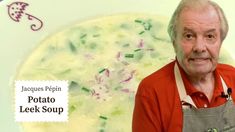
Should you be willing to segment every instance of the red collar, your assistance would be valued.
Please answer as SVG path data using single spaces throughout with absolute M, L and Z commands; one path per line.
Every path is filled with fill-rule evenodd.
M 176 62 L 179 68 L 181 76 L 182 76 L 182 79 L 185 86 L 186 92 L 188 95 L 192 97 L 192 96 L 197 95 L 199 94 L 197 93 L 200 93 L 205 94 L 199 91 L 193 86 L 188 78 L 187 74 L 186 73 L 179 64 L 177 60 L 176 61 Z M 212 100 L 210 101 L 212 101 L 214 97 L 217 97 L 221 95 L 221 92 L 223 92 L 222 82 L 221 81 L 220 76 L 217 70 L 217 67 L 214 72 L 215 80 L 215 87 Z

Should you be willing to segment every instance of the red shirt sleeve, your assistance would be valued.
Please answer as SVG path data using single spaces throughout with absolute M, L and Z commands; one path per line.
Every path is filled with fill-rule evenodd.
M 135 104 L 133 116 L 132 127 L 132 132 L 163 132 L 160 115 L 159 105 L 158 105 L 157 101 L 153 100 L 155 99 L 150 97 L 152 96 L 147 96 L 143 94 L 141 94 L 141 83 L 140 86 L 136 95 L 135 100 Z

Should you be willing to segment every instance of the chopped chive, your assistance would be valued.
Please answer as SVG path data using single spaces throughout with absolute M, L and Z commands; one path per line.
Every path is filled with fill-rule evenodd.
M 152 27 L 152 26 L 151 24 L 149 27 L 149 31 Z
M 72 69 L 67 69 L 63 71 L 58 74 L 65 74 L 70 72 L 71 70 Z
M 89 44 L 89 48 L 92 49 L 96 49 L 97 45 L 97 44 L 93 42 Z
M 161 41 L 169 43 L 172 41 L 162 38 L 159 38 L 154 35 L 152 35 L 153 38 L 159 41 Z
M 84 38 L 88 35 L 86 34 L 84 34 L 80 36 L 80 39 Z
M 148 25 L 150 26 L 145 27 L 145 30 L 150 30 L 152 26 L 153 25 Z
M 137 19 L 134 21 L 137 23 L 142 23 L 142 21 Z
M 154 35 L 151 36 L 154 38 L 154 39 L 162 41 L 162 39 L 157 37 Z
M 39 60 L 42 62 L 43 62 L 47 59 L 44 57 L 43 57 Z
M 128 58 L 133 58 L 134 56 L 134 54 L 125 54 L 125 57 Z
M 93 37 L 99 37 L 100 35 L 101 34 L 97 34 L 93 35 Z
M 137 52 L 135 55 L 135 60 L 139 60 L 143 58 L 144 54 L 143 52 Z
M 76 108 L 75 104 L 74 106 L 73 104 L 70 108 L 71 110 L 75 110 Z
M 81 43 L 84 44 L 87 42 L 85 40 L 81 40 Z
M 104 132 L 104 129 L 100 129 L 99 132 Z
M 129 46 L 128 42 L 127 44 L 124 44 L 123 47 L 128 47 Z
M 119 26 L 124 29 L 129 29 L 130 27 L 131 26 L 125 23 L 124 23 Z
M 139 31 L 139 35 L 143 34 L 145 31 L 141 31 L 140 33 Z
M 114 116 L 120 115 L 123 114 L 123 111 L 119 108 L 116 107 L 114 111 L 111 112 L 111 115 Z
M 150 30 L 152 26 L 148 21 L 147 23 L 143 23 L 144 29 L 146 30 Z
M 99 73 L 101 73 L 105 71 L 107 69 L 104 68 L 100 70 Z
M 71 81 L 69 85 L 70 90 L 71 89 L 75 88 L 79 86 L 77 82 L 73 81 Z
M 122 86 L 117 86 L 113 89 L 116 90 L 118 90 L 122 88 Z
M 129 63 L 125 61 L 122 61 L 122 64 L 127 65 L 129 65 Z
M 71 105 L 73 106 L 70 106 L 69 110 L 69 114 L 70 114 L 76 110 L 76 106 L 75 105 Z
M 142 49 L 137 49 L 135 50 L 133 51 L 135 52 L 140 51 Z
M 90 92 L 90 90 L 88 88 L 84 87 L 82 87 L 82 90 L 86 92 Z
M 70 42 L 69 45 L 71 52 L 76 53 L 77 51 L 76 47 L 74 46 L 72 42 Z
M 99 116 L 100 120 L 101 119 L 107 120 L 108 118 L 104 116 Z

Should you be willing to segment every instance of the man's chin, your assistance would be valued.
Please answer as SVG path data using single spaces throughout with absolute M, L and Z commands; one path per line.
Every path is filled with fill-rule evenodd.
M 203 68 L 205 69 L 194 69 L 189 71 L 189 74 L 192 74 L 189 76 L 203 76 L 213 72 L 215 70 L 207 69 Z

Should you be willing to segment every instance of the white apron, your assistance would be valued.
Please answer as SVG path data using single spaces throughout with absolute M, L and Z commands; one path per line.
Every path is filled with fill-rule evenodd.
M 183 132 L 235 132 L 235 106 L 232 101 L 231 97 L 229 97 L 227 102 L 224 104 L 220 106 L 211 108 L 197 108 L 190 96 L 186 94 L 185 87 L 178 67 L 175 63 L 174 72 L 177 87 L 180 97 L 181 103 L 185 102 L 191 104 L 192 107 L 185 107 L 185 105 L 182 105 L 183 113 Z M 228 89 L 223 79 L 221 77 L 222 84 L 224 91 L 224 92 L 227 96 L 227 89 Z

